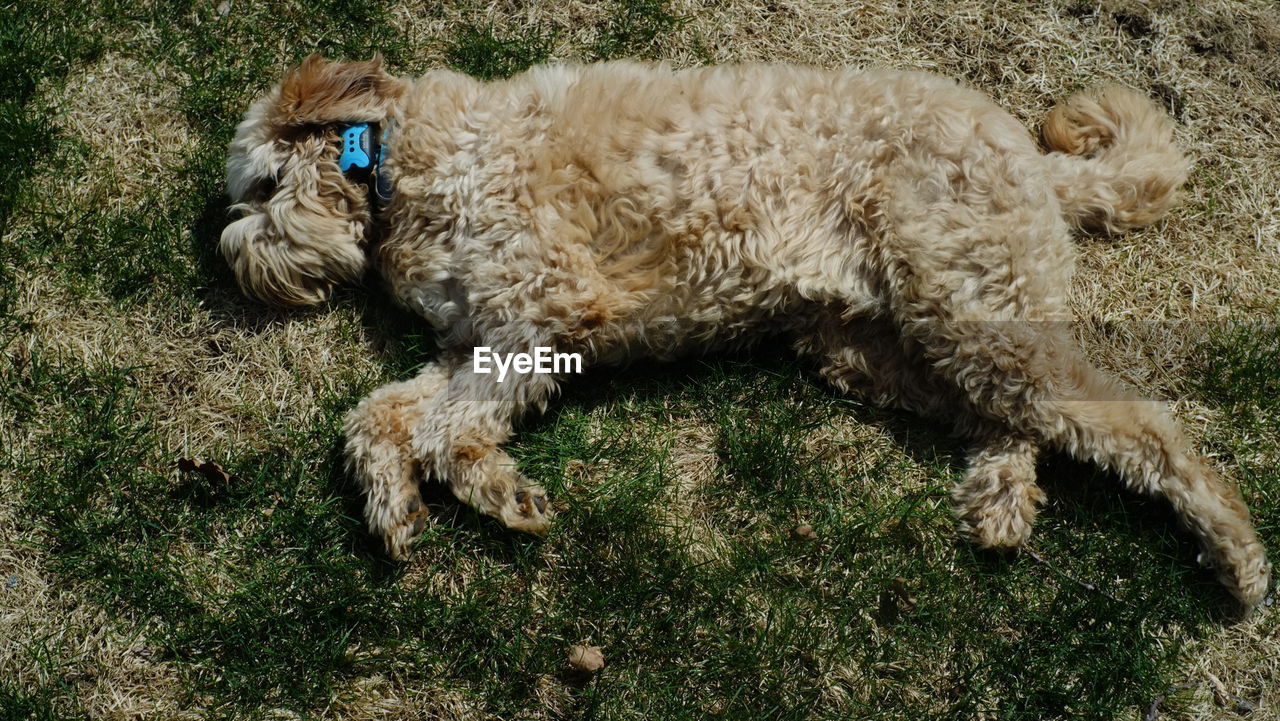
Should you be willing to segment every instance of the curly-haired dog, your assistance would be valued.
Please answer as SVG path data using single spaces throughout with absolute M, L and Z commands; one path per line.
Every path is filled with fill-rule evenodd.
M 984 547 L 1016 547 L 1027 539 L 1042 494 L 1033 477 L 1037 450 L 1044 445 L 1114 470 L 1130 488 L 1166 498 L 1202 543 L 1224 584 L 1245 604 L 1257 604 L 1267 591 L 1270 568 L 1239 494 L 1200 459 L 1161 404 L 1137 398 L 1089 364 L 1070 336 L 1067 298 L 1073 263 L 1072 226 L 1118 231 L 1154 222 L 1171 204 L 1188 168 L 1164 115 L 1136 93 L 1117 87 L 1075 96 L 1053 110 L 1043 128 L 1045 155 L 1021 124 L 983 95 L 922 73 L 833 71 L 783 66 L 712 67 L 680 71 L 633 63 L 538 67 L 509 80 L 485 83 L 443 69 L 414 80 L 394 78 L 374 62 L 332 63 L 312 56 L 251 107 L 231 146 L 228 186 L 240 216 L 222 233 L 221 248 L 247 294 L 282 305 L 322 302 L 332 287 L 375 269 L 397 299 L 439 329 L 446 351 L 413 379 L 380 388 L 349 414 L 346 425 L 349 465 L 367 495 L 366 521 L 393 557 L 403 558 L 425 522 L 418 480 L 425 473 L 447 483 L 457 498 L 513 528 L 542 533 L 550 517 L 543 490 L 522 478 L 502 446 L 525 409 L 544 407 L 561 378 L 541 374 L 482 375 L 472 365 L 475 346 L 513 354 L 544 346 L 600 363 L 743 346 L 782 332 L 839 388 L 956 423 L 975 442 L 969 471 L 954 495 L 962 529 Z M 378 173 L 395 191 L 384 207 L 339 168 L 343 126 L 359 122 L 394 124 Z

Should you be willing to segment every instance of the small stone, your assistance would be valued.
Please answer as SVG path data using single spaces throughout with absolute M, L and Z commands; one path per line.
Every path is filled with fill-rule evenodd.
M 589 674 L 594 674 L 605 666 L 605 660 L 600 646 L 574 645 L 568 651 L 568 660 L 573 669 Z
M 231 9 L 231 3 L 229 0 L 225 0 L 219 4 L 216 9 L 217 13 L 220 17 L 224 17 L 228 15 Z
M 802 524 L 793 529 L 793 536 L 800 539 L 817 540 L 818 536 L 811 525 L 807 524 Z
M 8 577 L 5 584 L 7 589 L 13 589 L 17 587 L 19 583 L 19 577 L 15 574 Z

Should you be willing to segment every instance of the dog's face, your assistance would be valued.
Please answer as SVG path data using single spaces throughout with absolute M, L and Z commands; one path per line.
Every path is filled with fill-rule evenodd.
M 227 168 L 227 189 L 238 217 L 223 230 L 219 246 L 246 294 L 268 303 L 297 306 L 321 303 L 337 283 L 358 279 L 366 268 L 365 238 L 370 216 L 365 187 L 347 180 L 339 168 L 339 123 L 384 121 L 391 105 L 403 92 L 403 83 L 382 71 L 380 59 L 351 63 L 329 62 L 314 54 L 251 106 L 231 145 Z

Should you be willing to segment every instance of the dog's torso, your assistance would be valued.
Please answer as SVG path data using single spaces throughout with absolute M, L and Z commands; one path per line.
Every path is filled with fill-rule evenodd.
M 946 79 L 919 73 L 830 71 L 777 66 L 722 67 L 675 72 L 642 64 L 543 67 L 509 81 L 484 85 L 452 73 L 433 73 L 415 82 L 395 111 L 400 128 L 389 159 L 398 194 L 383 216 L 387 234 L 375 253 L 380 269 L 396 297 L 442 329 L 453 344 L 522 347 L 542 344 L 584 352 L 598 362 L 645 354 L 663 357 L 749 343 L 771 332 L 803 328 L 822 315 L 803 308 L 836 305 L 844 317 L 883 312 L 884 286 L 947 254 L 944 247 L 919 254 L 911 228 L 930 238 L 951 219 L 1024 207 L 1032 195 L 1036 212 L 1061 223 L 1034 144 L 1020 124 L 987 99 Z M 972 249 L 956 246 L 955 257 L 967 256 Z

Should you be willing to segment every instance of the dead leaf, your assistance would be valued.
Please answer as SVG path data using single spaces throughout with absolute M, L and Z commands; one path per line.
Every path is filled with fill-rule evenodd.
M 177 468 L 184 473 L 195 472 L 200 474 L 214 483 L 227 485 L 243 483 L 243 479 L 238 476 L 227 473 L 221 466 L 216 463 L 193 458 L 178 458 L 177 463 Z
M 564 472 L 566 476 L 577 479 L 582 480 L 587 478 L 589 472 L 589 468 L 585 462 L 579 459 L 571 459 L 566 462 Z
M 605 666 L 605 660 L 600 646 L 574 645 L 568 651 L 568 660 L 573 669 L 589 674 L 594 674 Z
M 1232 709 L 1238 714 L 1244 715 L 1256 710 L 1256 706 L 1247 700 L 1230 692 L 1225 685 L 1216 675 L 1206 672 L 1206 676 L 1210 683 L 1215 702 L 1219 707 Z
M 881 622 L 888 624 L 896 623 L 902 614 L 912 612 L 917 606 L 917 600 L 910 595 L 907 579 L 899 577 L 891 581 L 888 587 L 879 594 L 879 604 L 878 615 Z
M 890 588 L 896 596 L 899 604 L 904 611 L 910 611 L 915 609 L 917 605 L 917 600 L 910 594 L 907 579 L 898 576 L 891 584 Z

